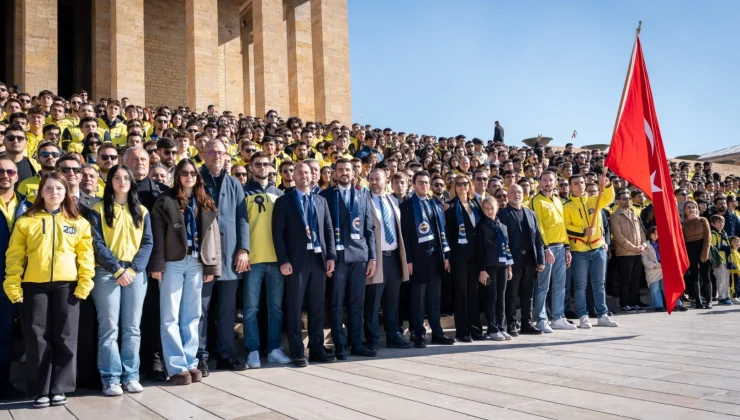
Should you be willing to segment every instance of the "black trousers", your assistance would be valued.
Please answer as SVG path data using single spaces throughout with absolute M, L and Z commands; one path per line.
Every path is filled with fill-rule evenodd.
M 476 263 L 472 261 L 456 261 L 452 268 L 452 276 L 454 287 L 454 317 L 457 337 L 462 338 L 473 335 L 478 335 L 482 334 L 482 328 L 480 320 L 480 312 L 478 291 L 479 277 L 480 272 Z
M 13 351 L 13 343 L 14 321 L 17 309 L 10 301 L 4 293 L 0 297 L 0 388 L 8 382 L 11 362 Z
M 364 324 L 365 339 L 369 346 L 377 345 L 379 338 L 378 330 L 379 320 L 379 310 L 382 302 L 386 338 L 398 336 L 399 314 L 398 310 L 399 304 L 399 297 L 402 281 L 402 270 L 399 250 L 397 248 L 388 255 L 382 255 L 383 269 L 383 283 L 366 286 Z
M 507 326 L 505 312 L 505 302 L 507 283 L 507 267 L 501 267 L 489 266 L 486 270 L 490 278 L 490 283 L 486 286 L 486 302 L 485 313 L 488 323 L 488 333 L 493 334 L 500 331 L 505 332 Z
M 234 323 L 236 311 L 236 298 L 238 286 L 241 281 L 235 280 L 215 280 L 203 284 L 201 295 L 201 303 L 202 307 L 199 325 L 199 334 L 198 359 L 208 362 L 209 358 L 208 345 L 208 316 L 214 288 L 218 289 L 216 296 L 216 306 L 215 310 L 216 318 L 215 322 L 216 332 L 216 347 L 219 358 L 227 360 L 235 356 L 234 345 Z
M 620 281 L 620 307 L 639 305 L 640 301 L 639 292 L 641 276 L 643 271 L 642 257 L 639 255 L 635 256 L 620 256 L 616 257 Z
M 424 324 L 424 318 L 425 308 L 430 327 L 432 331 L 432 336 L 443 336 L 444 332 L 441 326 L 440 299 L 441 299 L 442 277 L 443 268 L 440 263 L 441 259 L 438 253 L 434 253 L 430 256 L 429 263 L 433 266 L 430 272 L 433 273 L 427 283 L 411 283 L 411 298 L 410 319 L 412 328 L 417 342 L 425 340 L 426 331 Z
M 687 274 L 688 287 L 691 288 L 693 297 L 695 301 L 695 306 L 711 303 L 711 299 L 713 295 L 711 282 L 710 280 L 711 258 L 705 262 L 701 262 L 701 254 L 703 239 L 698 241 L 686 242 L 686 247 L 689 260 L 689 266 Z
M 302 331 L 301 310 L 305 297 L 307 302 L 309 350 L 324 355 L 324 339 L 323 332 L 326 280 L 326 276 L 321 255 L 308 251 L 301 272 L 295 272 L 285 278 L 285 289 L 287 304 L 285 315 L 286 330 L 290 349 L 293 357 L 304 357 L 305 348 L 302 339 Z
M 26 394 L 31 397 L 72 392 L 76 387 L 76 375 L 77 363 L 76 359 L 80 306 L 80 300 L 73 295 L 77 282 L 54 282 L 36 283 L 24 282 L 22 285 L 24 302 L 20 306 L 26 353 Z
M 162 351 L 160 331 L 160 298 L 159 281 L 149 276 L 147 284 L 147 290 L 142 310 L 141 335 L 140 358 L 140 372 L 145 375 L 149 373 L 153 370 L 164 371 L 162 360 Z
M 79 317 L 77 336 L 77 385 L 81 388 L 96 389 L 100 389 L 102 383 L 99 370 L 97 365 L 98 355 L 98 325 L 96 308 L 92 296 L 87 299 L 80 301 L 78 305 Z
M 364 312 L 365 292 L 367 262 L 357 262 L 353 263 L 337 262 L 334 273 L 331 278 L 330 319 L 332 339 L 335 346 L 335 354 L 341 355 L 346 353 L 347 338 L 349 335 L 350 343 L 353 347 L 359 347 L 362 343 L 363 317 Z M 345 302 L 348 314 L 347 333 L 344 329 L 343 324 Z
M 507 286 L 506 291 L 505 313 L 509 324 L 516 322 L 516 316 L 517 302 L 521 310 L 521 323 L 525 324 L 531 321 L 532 317 L 532 307 L 533 297 L 537 276 L 536 263 L 530 259 L 527 261 L 523 261 L 519 264 L 512 267 L 512 278 Z

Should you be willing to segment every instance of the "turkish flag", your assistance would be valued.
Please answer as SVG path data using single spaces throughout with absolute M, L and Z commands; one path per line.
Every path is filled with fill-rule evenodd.
M 617 124 L 605 164 L 615 173 L 630 182 L 645 193 L 653 203 L 660 245 L 661 262 L 668 313 L 672 312 L 673 308 L 685 289 L 683 278 L 689 264 L 668 165 L 640 41 L 639 35 L 636 39 L 626 84 L 617 119 Z

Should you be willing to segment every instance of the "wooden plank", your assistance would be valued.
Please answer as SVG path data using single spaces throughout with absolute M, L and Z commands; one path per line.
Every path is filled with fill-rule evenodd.
M 172 393 L 170 389 L 175 387 L 167 387 L 147 386 L 143 393 L 133 394 L 127 394 L 127 397 L 148 408 L 148 409 L 169 420 L 212 420 L 220 418 L 201 408 L 195 402 L 180 398 Z M 182 388 L 188 388 L 193 385 L 181 387 Z
M 224 419 L 231 419 L 271 412 L 271 410 L 259 405 L 235 396 L 203 383 L 197 383 L 190 386 L 178 386 L 165 388 L 165 391 L 172 393 L 181 399 L 192 403 L 212 414 Z
M 157 420 L 165 418 L 135 401 L 127 396 L 113 397 L 106 396 L 102 394 L 77 396 L 68 399 L 67 408 L 73 415 L 79 419 L 99 419 L 102 413 L 116 413 L 116 417 L 142 420 Z
M 287 389 L 231 372 L 212 372 L 208 378 L 204 378 L 204 383 L 227 393 L 255 403 L 286 416 L 298 419 L 313 419 L 317 420 L 334 419 L 338 420 L 349 419 L 370 419 L 375 418 L 339 405 L 340 400 L 336 402 L 328 402 L 324 400 L 311 398 L 301 393 L 292 391 Z M 261 370 L 265 371 L 284 368 L 272 368 Z
M 31 402 L 26 407 L 20 408 L 14 408 L 9 410 L 10 414 L 14 420 L 76 420 L 74 416 L 64 407 L 51 407 L 43 409 L 34 409 Z M 79 420 L 83 420 L 83 418 L 79 418 Z
M 353 410 L 385 419 L 401 419 L 416 418 L 453 420 L 451 419 L 468 419 L 472 416 L 449 410 L 436 408 L 386 393 L 382 393 L 325 379 L 314 375 L 314 371 L 323 369 L 317 366 L 310 366 L 304 369 L 271 369 L 256 373 L 245 371 L 239 373 L 246 376 L 256 377 L 260 380 L 316 398 L 324 399 L 328 401 L 341 401 L 342 405 Z

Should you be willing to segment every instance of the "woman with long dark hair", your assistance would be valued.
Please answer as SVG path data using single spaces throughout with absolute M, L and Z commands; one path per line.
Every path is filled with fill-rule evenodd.
M 110 396 L 123 395 L 123 390 L 133 393 L 144 391 L 139 382 L 140 321 L 147 288 L 146 268 L 153 246 L 150 217 L 145 207 L 139 203 L 136 183 L 132 171 L 124 165 L 115 165 L 108 173 L 102 200 L 93 207 L 89 215 L 96 261 L 95 287 L 92 294 L 97 309 L 98 327 L 98 365 L 103 385 L 103 394 Z M 119 348 L 119 322 L 120 326 L 121 344 Z
M 694 309 L 711 309 L 712 286 L 710 277 L 711 263 L 710 257 L 711 231 L 709 222 L 705 217 L 700 217 L 698 205 L 693 201 L 686 201 L 683 207 L 684 220 L 682 226 L 686 249 L 689 260 L 689 267 L 687 271 L 687 287 L 691 296 L 695 300 Z
M 152 212 L 154 247 L 149 266 L 151 276 L 160 282 L 160 299 L 161 337 L 166 370 L 171 381 L 177 385 L 185 385 L 202 380 L 202 372 L 197 369 L 198 361 L 196 356 L 199 342 L 198 330 L 201 313 L 201 293 L 203 282 L 209 282 L 221 274 L 221 255 L 220 234 L 216 218 L 217 210 L 213 201 L 205 192 L 203 180 L 192 159 L 184 159 L 177 164 L 173 179 L 173 187 L 161 195 L 155 203 Z
M 92 132 L 85 137 L 83 141 L 83 148 L 81 153 L 84 159 L 83 164 L 96 164 L 98 151 L 100 147 L 103 143 L 102 137 L 97 132 Z
M 479 271 L 476 261 L 475 243 L 476 227 L 482 216 L 481 210 L 475 202 L 471 179 L 466 175 L 458 175 L 453 182 L 453 187 L 450 192 L 449 208 L 445 212 L 446 225 L 449 236 L 449 245 L 451 249 L 451 270 L 454 287 L 454 313 L 456 336 L 459 341 L 467 342 L 484 339 L 480 318 L 478 290 Z
M 34 203 L 15 223 L 6 254 L 6 276 L 3 286 L 4 290 L 11 302 L 21 304 L 21 319 L 24 335 L 26 355 L 26 393 L 30 396 L 35 396 L 34 406 L 38 408 L 63 405 L 67 402 L 65 393 L 74 391 L 76 387 L 76 372 L 77 334 L 79 319 L 79 300 L 87 298 L 93 288 L 94 258 L 90 224 L 79 215 L 74 197 L 68 194 L 69 188 L 66 179 L 59 173 L 51 172 L 42 177 L 39 188 L 39 194 Z

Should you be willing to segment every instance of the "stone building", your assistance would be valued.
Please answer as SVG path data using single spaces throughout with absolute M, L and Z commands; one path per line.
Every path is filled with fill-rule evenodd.
M 283 115 L 296 115 L 306 120 L 351 122 L 351 106 L 347 0 L 1 0 L 0 5 L 4 27 L 0 34 L 0 43 L 4 51 L 0 56 L 0 81 L 21 84 L 23 90 L 34 95 L 44 88 L 64 96 L 85 89 L 95 99 L 103 97 L 128 97 L 132 103 L 148 105 L 186 105 L 201 112 L 211 103 L 219 109 L 261 117 L 271 108 Z

